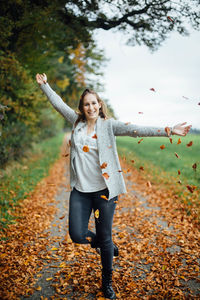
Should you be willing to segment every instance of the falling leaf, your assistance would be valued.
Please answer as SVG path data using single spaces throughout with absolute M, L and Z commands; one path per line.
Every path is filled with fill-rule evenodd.
M 100 197 L 106 200 L 108 200 L 108 199 L 105 195 L 101 195 Z
M 132 160 L 130 161 L 133 163 L 136 161 Z
M 178 175 L 182 174 L 181 173 L 179 169 L 178 171 Z
M 193 141 L 190 141 L 187 145 L 187 147 L 191 147 L 193 145 Z
M 40 286 L 36 287 L 38 288 L 34 288 L 38 291 L 41 291 L 42 289 L 42 287 Z
M 124 171 L 122 171 L 122 170 L 118 170 L 119 173 Z
M 139 145 L 143 140 L 143 138 L 139 140 L 138 143 Z
M 165 127 L 165 132 L 166 132 L 169 137 L 171 132 L 171 131 L 169 127 Z
M 171 21 L 173 24 L 174 22 L 174 20 L 169 16 L 167 16 L 167 19 Z
M 139 169 L 143 171 L 144 171 L 144 167 L 142 166 L 140 166 Z
M 85 152 L 89 152 L 89 148 L 86 144 L 84 147 L 83 145 L 83 151 Z
M 131 124 L 131 122 L 126 122 L 125 125 Z
M 109 177 L 108 173 L 103 173 L 102 175 L 105 179 L 109 179 L 110 175 Z
M 99 217 L 99 209 L 96 209 L 94 214 L 96 219 L 100 218 Z
M 143 114 L 143 112 L 138 112 L 138 114 Z
M 181 144 L 181 139 L 179 138 L 177 142 L 177 144 Z
M 95 134 L 91 137 L 97 139 L 97 135 Z
M 147 187 L 151 188 L 152 186 L 150 181 L 147 181 L 146 186 L 147 184 Z
M 189 98 L 184 96 L 182 96 L 183 98 L 189 100 Z
M 65 218 L 65 215 L 64 215 L 58 219 L 62 219 L 61 220 Z
M 175 156 L 178 158 L 180 158 L 178 154 L 175 152 Z
M 171 145 L 173 141 L 172 142 L 172 138 L 169 138 Z
M 151 91 L 156 92 L 154 88 L 150 88 Z
M 102 169 L 106 168 L 107 167 L 107 163 L 105 162 L 99 167 Z
M 186 185 L 187 188 L 192 194 L 196 188 L 196 186 L 194 186 Z
M 161 145 L 160 148 L 161 150 L 165 149 L 165 145 Z
M 162 130 L 157 130 L 157 132 L 160 132 Z
M 197 168 L 197 163 L 194 163 L 192 166 L 192 167 L 194 170 L 195 172 Z

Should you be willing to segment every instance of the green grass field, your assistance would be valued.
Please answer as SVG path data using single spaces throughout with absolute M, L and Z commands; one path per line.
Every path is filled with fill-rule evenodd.
M 147 171 L 152 172 L 161 170 L 167 172 L 165 173 L 174 176 L 178 176 L 178 169 L 181 173 L 179 176 L 180 180 L 184 180 L 188 183 L 196 186 L 200 189 L 200 135 L 189 134 L 185 137 L 172 136 L 173 143 L 171 145 L 169 138 L 163 137 L 144 137 L 142 142 L 139 145 L 138 142 L 141 138 L 124 137 L 117 137 L 117 141 L 118 151 L 120 155 L 124 155 L 129 159 L 135 160 L 134 166 L 138 167 L 143 165 Z M 187 147 L 187 144 L 191 141 L 193 141 L 193 145 L 191 147 Z M 197 165 L 196 172 L 192 166 L 196 163 Z M 160 147 L 161 145 L 165 145 L 165 149 L 161 150 Z M 181 140 L 181 144 L 177 144 L 179 137 Z M 175 152 L 178 154 L 179 158 L 176 157 Z
M 0 228 L 5 226 L 10 223 L 14 221 L 13 215 L 8 212 L 12 211 L 16 204 L 18 206 L 18 201 L 24 199 L 29 192 L 33 191 L 37 183 L 45 177 L 48 176 L 49 169 L 59 156 L 60 152 L 60 148 L 63 142 L 64 132 L 56 136 L 45 140 L 39 144 L 35 144 L 33 148 L 26 153 L 26 157 L 17 162 L 13 162 L 7 166 L 5 170 L 0 170 L 1 179 L 0 184 Z

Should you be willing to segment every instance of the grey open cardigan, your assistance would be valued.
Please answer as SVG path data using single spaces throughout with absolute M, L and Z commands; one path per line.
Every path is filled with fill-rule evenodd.
M 126 124 L 123 122 L 116 120 L 112 118 L 108 119 L 104 119 L 99 116 L 97 120 L 96 129 L 97 137 L 97 141 L 100 165 L 107 162 L 107 167 L 102 170 L 102 174 L 106 173 L 110 176 L 107 180 L 104 176 L 104 180 L 109 191 L 109 196 L 108 200 L 120 194 L 127 192 L 122 172 L 118 172 L 121 168 L 119 161 L 116 144 L 116 140 L 115 136 L 147 137 L 148 136 L 168 136 L 164 128 L 157 128 L 141 126 L 137 126 L 132 124 Z M 52 90 L 48 83 L 41 85 L 41 88 L 48 98 L 56 110 L 66 119 L 73 125 L 71 136 L 70 161 L 70 185 L 72 190 L 75 185 L 76 181 L 76 175 L 74 167 L 75 149 L 73 134 L 75 130 L 77 130 L 82 127 L 85 123 L 80 121 L 75 128 L 74 124 L 78 117 L 77 113 L 66 104 L 55 91 Z

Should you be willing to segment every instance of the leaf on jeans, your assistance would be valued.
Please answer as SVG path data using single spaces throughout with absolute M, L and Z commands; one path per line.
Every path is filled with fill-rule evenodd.
M 99 217 L 99 209 L 96 209 L 94 213 L 96 219 L 100 218 Z
M 100 197 L 106 200 L 108 200 L 108 199 L 105 195 L 101 195 Z

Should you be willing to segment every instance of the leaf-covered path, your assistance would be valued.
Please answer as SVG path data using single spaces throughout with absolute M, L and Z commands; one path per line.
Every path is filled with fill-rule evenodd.
M 171 191 L 160 189 L 158 185 L 147 183 L 141 172 L 128 166 L 125 161 L 121 160 L 122 167 L 127 186 L 128 193 L 119 197 L 113 225 L 113 240 L 119 246 L 120 256 L 114 259 L 114 268 L 113 285 L 119 299 L 200 299 L 200 289 L 199 266 L 200 262 L 199 251 L 200 236 L 198 228 L 185 213 L 179 201 L 171 196 Z M 100 290 L 101 280 L 100 256 L 87 245 L 80 245 L 72 243 L 68 233 L 67 223 L 69 191 L 69 170 L 65 166 L 69 159 L 62 156 L 54 167 L 48 179 L 39 185 L 38 192 L 35 196 L 35 206 L 32 210 L 32 201 L 27 201 L 24 208 L 24 214 L 21 220 L 19 218 L 19 228 L 15 228 L 15 235 L 10 234 L 10 240 L 1 245 L 1 299 L 104 299 Z M 23 229 L 24 238 L 20 240 L 20 233 Z M 38 201 L 38 197 L 41 193 L 45 196 Z M 94 220 L 91 220 L 90 227 L 94 227 Z M 16 235 L 18 229 L 18 239 Z

